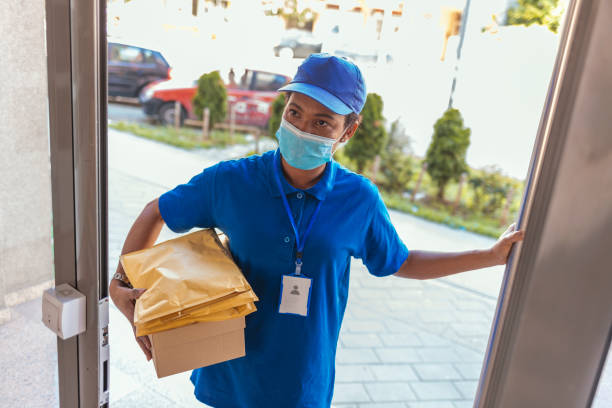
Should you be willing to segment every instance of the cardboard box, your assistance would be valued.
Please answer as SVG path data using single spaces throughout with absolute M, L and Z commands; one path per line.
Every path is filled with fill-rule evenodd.
M 217 322 L 199 322 L 176 328 L 147 335 L 151 341 L 153 359 L 157 377 L 159 378 L 245 356 L 244 334 L 245 318 L 241 317 Z

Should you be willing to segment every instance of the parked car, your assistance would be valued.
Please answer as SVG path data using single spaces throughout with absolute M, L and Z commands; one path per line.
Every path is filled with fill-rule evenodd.
M 138 97 L 142 90 L 150 83 L 161 80 L 166 80 L 170 78 L 171 67 L 159 51 L 116 42 L 108 42 L 108 96 Z
M 255 126 L 266 129 L 271 113 L 271 103 L 278 95 L 277 90 L 292 79 L 287 75 L 260 70 L 228 68 L 220 71 L 228 93 L 228 107 L 234 109 L 236 124 Z M 152 119 L 159 120 L 162 124 L 169 125 L 174 124 L 175 101 L 180 102 L 181 109 L 179 121 L 182 126 L 186 118 L 197 119 L 193 109 L 193 99 L 197 90 L 197 80 L 183 80 L 176 78 L 151 84 L 145 88 L 140 98 L 145 114 Z
M 322 40 L 318 38 L 308 31 L 296 29 L 289 29 L 281 39 L 279 44 L 278 44 L 273 48 L 275 56 L 279 57 L 296 58 L 307 58 L 310 54 L 321 52 L 322 44 Z

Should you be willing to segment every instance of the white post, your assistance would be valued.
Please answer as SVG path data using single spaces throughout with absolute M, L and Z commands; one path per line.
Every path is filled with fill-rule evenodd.
M 174 125 L 175 129 L 178 129 L 180 126 L 180 110 L 181 108 L 180 103 L 179 101 L 175 101 L 174 112 Z
M 203 140 L 208 140 L 209 136 L 209 122 L 210 112 L 209 108 L 204 108 L 203 114 L 202 129 L 202 136 Z

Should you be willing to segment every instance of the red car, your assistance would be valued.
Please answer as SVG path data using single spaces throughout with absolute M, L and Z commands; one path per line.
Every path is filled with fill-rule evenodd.
M 228 117 L 231 106 L 235 110 L 235 124 L 255 126 L 266 129 L 271 113 L 271 103 L 278 95 L 277 90 L 292 79 L 287 75 L 251 69 L 238 70 L 231 68 L 220 72 L 226 86 L 228 97 Z M 180 125 L 184 122 L 185 118 L 198 119 L 194 113 L 192 101 L 197 89 L 197 80 L 191 80 L 169 79 L 171 80 L 157 82 L 148 86 L 141 94 L 140 99 L 146 115 L 159 121 L 163 124 L 170 125 L 174 123 L 174 117 L 175 101 L 179 101 L 181 106 Z

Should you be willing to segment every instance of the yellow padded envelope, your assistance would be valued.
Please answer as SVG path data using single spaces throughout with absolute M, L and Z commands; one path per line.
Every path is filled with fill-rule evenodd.
M 183 325 L 196 321 L 207 321 L 202 319 L 222 320 L 248 314 L 256 310 L 252 302 L 258 300 L 250 286 L 213 229 L 203 229 L 158 244 L 152 247 L 122 255 L 120 261 L 133 287 L 147 289 L 138 299 L 135 306 L 134 324 L 142 333 L 137 335 L 147 334 L 152 331 L 144 329 L 149 325 L 159 331 L 177 327 L 179 322 Z M 182 317 L 183 312 L 192 318 Z M 164 319 L 168 326 L 163 324 Z

